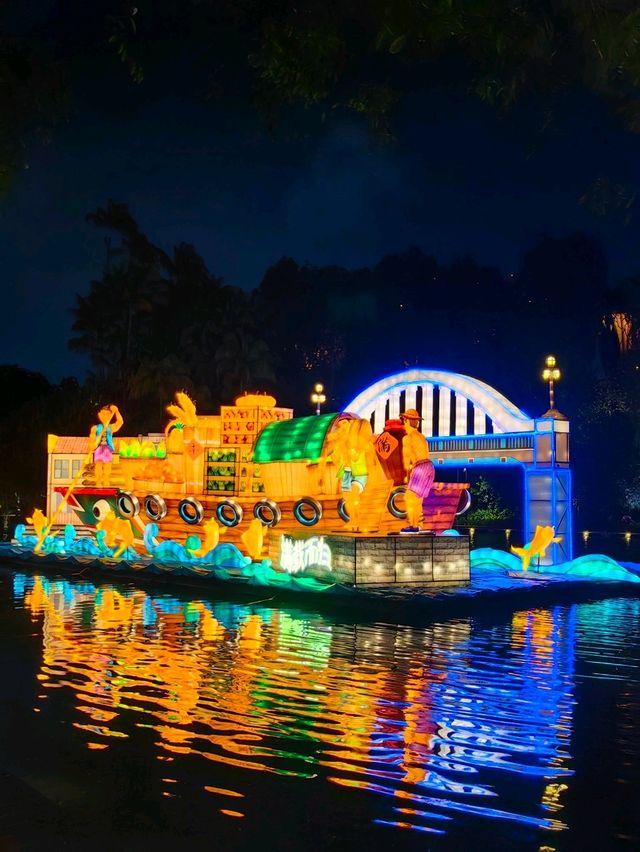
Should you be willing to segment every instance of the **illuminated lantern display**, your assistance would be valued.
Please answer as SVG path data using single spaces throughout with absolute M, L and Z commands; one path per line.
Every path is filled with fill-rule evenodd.
M 522 562 L 522 567 L 525 572 L 528 570 L 531 560 L 537 557 L 544 558 L 547 550 L 552 543 L 557 543 L 561 541 L 561 536 L 555 536 L 554 526 L 542 526 L 538 525 L 532 540 L 526 544 L 522 548 L 511 546 L 511 552 L 520 557 Z
M 93 458 L 96 482 L 97 486 L 108 486 L 110 482 L 110 471 L 115 449 L 112 436 L 123 426 L 123 419 L 116 405 L 108 405 L 98 412 L 98 424 L 92 428 L 90 435 L 90 445 L 93 449 Z
M 261 565 L 262 577 L 274 583 L 311 581 L 318 574 L 334 583 L 343 561 L 333 555 L 342 545 L 333 541 L 335 536 L 366 541 L 401 533 L 407 525 L 407 505 L 414 496 L 410 469 L 405 469 L 402 448 L 408 429 L 399 421 L 387 423 L 383 435 L 374 435 L 369 421 L 349 413 L 320 413 L 294 419 L 292 409 L 278 407 L 275 398 L 266 394 L 245 394 L 215 415 L 200 415 L 188 395 L 180 391 L 167 409 L 169 416 L 164 432 L 134 437 L 114 438 L 124 421 L 116 405 L 105 406 L 87 441 L 50 436 L 51 471 L 66 470 L 54 455 L 66 439 L 84 456 L 64 461 L 76 470 L 75 479 L 66 485 L 51 481 L 48 514 L 36 509 L 29 519 L 34 529 L 34 549 L 40 553 L 88 555 L 126 561 L 143 558 L 187 567 L 193 573 L 249 571 L 248 564 Z M 414 531 L 436 534 L 452 527 L 458 510 L 467 503 L 465 483 L 438 483 L 427 497 L 428 488 L 418 499 L 418 514 L 412 517 Z M 96 537 L 77 538 L 69 525 L 62 536 L 52 528 L 61 511 L 74 511 L 78 523 L 94 528 Z M 24 532 L 20 540 L 27 546 L 30 537 Z M 414 470 L 420 462 L 412 458 Z
M 11 554 L 38 554 L 61 566 L 63 557 L 114 570 L 133 570 L 309 591 L 343 590 L 346 585 L 447 584 L 469 582 L 471 566 L 496 565 L 513 574 L 517 555 L 525 572 L 530 565 L 561 566 L 571 563 L 571 528 L 567 520 L 571 499 L 567 420 L 556 411 L 550 383 L 550 412 L 533 420 L 487 384 L 460 374 L 414 369 L 382 379 L 350 402 L 345 413 L 317 413 L 297 418 L 268 394 L 245 394 L 215 415 L 200 415 L 193 400 L 181 391 L 167 408 L 169 419 L 163 431 L 120 438 L 123 418 L 115 404 L 102 408 L 88 438 L 48 436 L 48 502 L 45 510 L 35 508 L 27 520 L 33 530 L 17 525 Z M 434 471 L 450 465 L 471 466 L 476 460 L 493 465 L 518 464 L 525 474 L 525 543 L 510 554 L 482 549 L 469 556 L 470 537 L 453 529 L 457 517 L 470 507 L 466 482 L 434 482 Z M 571 565 L 573 574 L 628 579 L 628 573 L 605 557 L 590 557 L 588 563 Z M 548 357 L 546 381 L 555 382 L 561 377 L 552 356 Z M 77 535 L 77 525 L 88 527 L 93 534 Z

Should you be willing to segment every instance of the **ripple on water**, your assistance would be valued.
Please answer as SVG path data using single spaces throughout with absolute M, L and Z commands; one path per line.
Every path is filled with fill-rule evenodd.
M 638 601 L 603 603 L 515 613 L 499 626 L 482 626 L 467 618 L 416 628 L 387 624 L 353 625 L 294 610 L 175 598 L 136 589 L 15 575 L 14 606 L 25 609 L 41 627 L 42 661 L 37 675 L 42 702 L 55 691 L 65 698 L 58 707 L 97 759 L 112 749 L 134 749 L 140 736 L 150 736 L 158 766 L 176 760 L 170 775 L 158 775 L 167 796 L 179 795 L 193 776 L 203 780 L 202 792 L 232 806 L 219 808 L 226 816 L 249 819 L 261 785 L 274 775 L 296 786 L 310 781 L 342 789 L 344 808 L 352 807 L 343 796 L 368 797 L 372 823 L 444 836 L 466 827 L 510 823 L 539 837 L 566 828 L 561 813 L 573 770 L 571 747 L 576 677 L 618 678 L 638 684 Z M 588 663 L 584 672 L 575 674 L 576 649 Z M 620 643 L 626 643 L 629 652 L 621 658 Z

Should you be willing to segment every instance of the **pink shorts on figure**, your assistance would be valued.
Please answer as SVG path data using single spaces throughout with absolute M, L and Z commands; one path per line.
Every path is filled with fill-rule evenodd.
M 113 457 L 113 453 L 109 447 L 105 444 L 100 444 L 96 449 L 93 456 L 94 463 L 108 463 L 112 462 Z
M 415 463 L 411 471 L 408 483 L 408 489 L 424 499 L 429 495 L 435 478 L 435 471 L 433 463 L 428 458 Z

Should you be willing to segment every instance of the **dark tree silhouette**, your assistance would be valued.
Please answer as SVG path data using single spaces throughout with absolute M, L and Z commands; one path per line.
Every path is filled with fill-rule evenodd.
M 73 0 L 54 5 L 42 4 L 25 25 L 23 15 L 11 16 L 12 7 L 23 7 L 22 0 L 7 0 L 0 50 L 0 180 L 6 182 L 25 162 L 35 129 L 46 138 L 61 115 L 70 90 L 87 81 L 86 66 L 78 60 L 76 45 L 82 43 L 85 56 L 111 55 L 112 85 L 127 85 L 127 76 L 144 92 L 152 71 L 198 57 L 194 72 L 174 75 L 184 94 L 213 102 L 223 93 L 236 102 L 256 103 L 272 128 L 284 107 L 306 107 L 294 112 L 299 123 L 314 115 L 318 124 L 346 114 L 362 116 L 379 136 L 391 137 L 393 111 L 404 92 L 446 83 L 466 89 L 502 111 L 525 97 L 535 96 L 544 107 L 544 127 L 552 124 L 550 113 L 563 107 L 562 95 L 582 89 L 600 95 L 633 133 L 640 129 L 640 43 L 637 37 L 640 13 L 634 0 L 592 2 L 556 0 L 454 0 L 366 2 L 343 0 L 139 0 L 134 6 L 111 0 L 89 5 Z M 585 193 L 584 203 L 595 211 L 627 205 L 634 192 L 601 183 Z M 14 17 L 22 24 L 11 32 Z

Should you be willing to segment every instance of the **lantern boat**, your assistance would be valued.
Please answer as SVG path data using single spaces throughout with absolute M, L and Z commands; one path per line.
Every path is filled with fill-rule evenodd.
M 294 418 L 291 410 L 276 407 L 274 398 L 261 395 L 244 395 L 232 406 L 222 407 L 219 417 L 193 415 L 189 425 L 177 421 L 165 432 L 142 439 L 116 439 L 116 451 L 109 486 L 96 485 L 91 464 L 67 499 L 82 524 L 94 528 L 109 510 L 129 522 L 140 539 L 149 521 L 157 525 L 158 537 L 183 543 L 212 517 L 224 531 L 226 541 L 239 546 L 251 520 L 257 519 L 264 526 L 264 547 L 268 546 L 269 532 L 278 528 L 278 533 L 311 531 L 315 534 L 386 535 L 400 533 L 406 524 L 404 472 L 397 422 L 394 435 L 370 436 L 371 452 L 367 452 L 366 469 L 357 502 L 357 519 L 349 516 L 349 495 L 344 490 L 349 461 L 344 456 L 354 447 L 341 447 L 337 435 L 344 432 L 343 443 L 349 445 L 349 433 L 360 419 L 348 413 L 333 413 Z M 424 504 L 423 530 L 438 533 L 453 527 L 456 518 L 468 505 L 467 483 L 435 483 Z M 68 488 L 54 485 L 54 493 L 65 494 Z
M 32 552 L 72 563 L 88 559 L 113 567 L 235 581 L 315 591 L 336 587 L 405 582 L 464 582 L 469 580 L 469 537 L 453 537 L 454 519 L 470 505 L 466 483 L 435 483 L 423 501 L 420 527 L 407 530 L 406 483 L 402 445 L 407 434 L 400 421 L 388 421 L 382 434 L 373 436 L 370 422 L 347 412 L 293 418 L 293 410 L 278 407 L 274 398 L 262 394 L 243 395 L 231 406 L 223 406 L 218 416 L 200 416 L 186 393 L 177 393 L 177 404 L 166 407 L 172 418 L 163 432 L 130 439 L 113 436 L 123 422 L 116 405 L 103 408 L 89 438 L 49 437 L 49 481 L 47 513 L 35 509 L 30 519 L 35 535 L 19 524 L 13 544 L 21 558 Z M 60 472 L 76 471 L 71 482 L 61 483 Z M 112 429 L 107 428 L 112 415 L 118 417 Z M 432 534 L 399 536 L 403 532 Z

